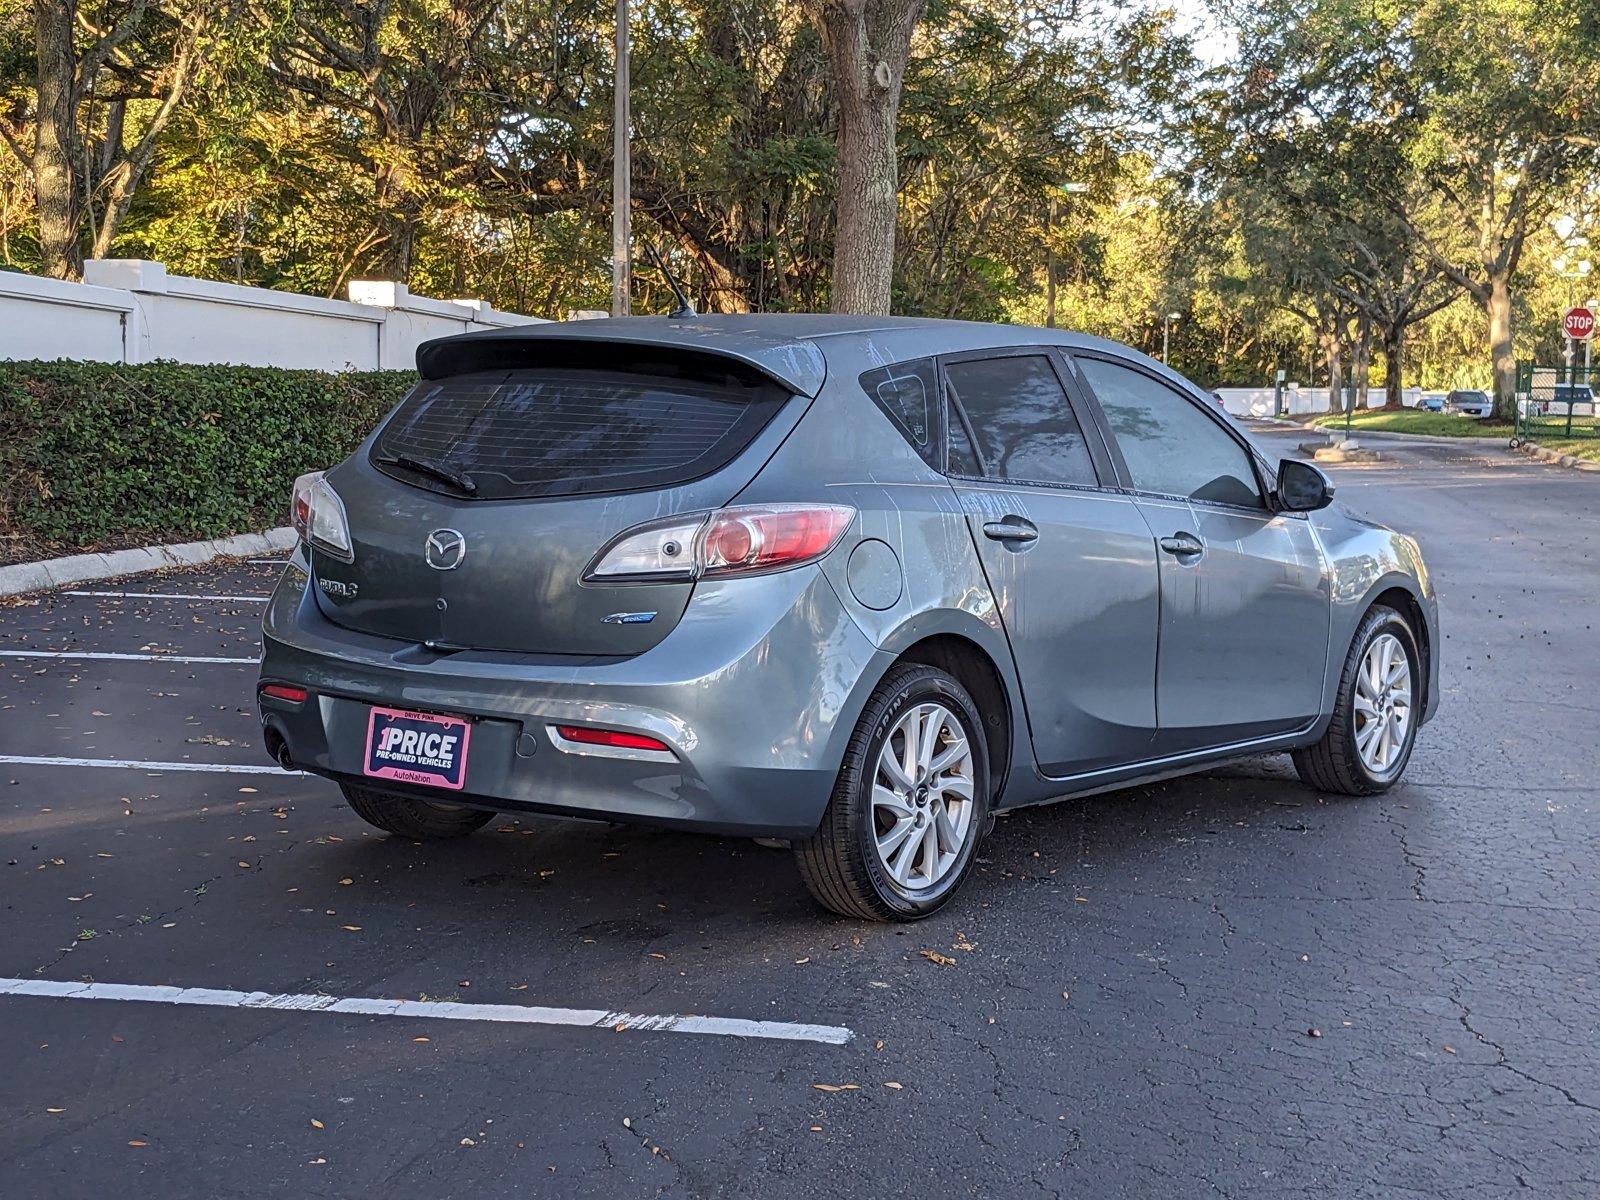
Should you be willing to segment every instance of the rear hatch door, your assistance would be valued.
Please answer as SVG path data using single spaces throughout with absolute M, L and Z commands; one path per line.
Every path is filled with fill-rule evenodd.
M 346 509 L 353 547 L 352 563 L 314 554 L 320 604 L 333 620 L 352 629 L 449 648 L 611 656 L 640 653 L 659 642 L 681 617 L 693 589 L 690 580 L 636 583 L 585 581 L 585 571 L 616 536 L 643 522 L 716 509 L 746 486 L 802 413 L 806 402 L 784 387 L 723 363 L 654 363 L 648 371 L 560 367 L 486 371 L 421 382 L 356 456 L 328 474 Z

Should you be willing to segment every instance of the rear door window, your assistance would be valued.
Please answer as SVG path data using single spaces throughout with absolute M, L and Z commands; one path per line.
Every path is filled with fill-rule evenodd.
M 446 481 L 449 474 L 468 479 L 475 500 L 587 494 L 674 486 L 706 475 L 733 461 L 789 398 L 777 385 L 573 369 L 517 369 L 424 380 L 403 400 L 376 438 L 371 461 L 387 474 L 428 489 L 458 495 L 467 490 Z M 415 468 L 418 463 L 444 469 L 446 476 Z
M 1085 437 L 1048 356 L 1027 354 L 946 363 L 945 372 L 952 402 L 964 411 L 976 442 L 975 449 L 989 477 L 1013 482 L 1098 486 L 1098 480 Z M 951 469 L 963 474 L 956 461 L 953 448 Z M 958 415 L 952 417 L 952 431 L 959 419 Z
M 975 478 L 983 478 L 984 470 L 973 447 L 973 442 L 967 431 L 961 410 L 955 407 L 952 401 L 947 410 L 947 474 Z

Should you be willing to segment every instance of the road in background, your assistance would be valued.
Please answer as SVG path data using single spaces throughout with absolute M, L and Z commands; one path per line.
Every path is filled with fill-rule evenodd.
M 0 608 L 0 649 L 127 653 L 140 659 L 0 658 L 0 755 L 214 764 L 216 772 L 0 763 L 0 977 L 674 1014 L 844 1027 L 846 1045 L 663 1032 L 0 995 L 0 1194 L 31 1197 L 418 1196 L 1201 1196 L 1590 1197 L 1600 1188 L 1600 995 L 1594 938 L 1600 902 L 1595 602 L 1600 586 L 1600 480 L 1469 446 L 1384 442 L 1378 464 L 1333 468 L 1341 501 L 1419 536 L 1442 598 L 1444 696 L 1401 788 L 1374 800 L 1325 799 L 1301 786 L 1282 757 L 1006 817 L 962 895 L 934 920 L 906 928 L 827 917 L 808 900 L 787 855 L 740 841 L 536 818 L 502 818 L 465 842 L 419 846 L 370 831 L 316 778 L 228 771 L 262 766 L 249 664 L 165 662 L 158 658 L 251 658 L 272 565 L 214 568 L 91 588 L 163 593 L 163 597 L 58 596 Z M 1291 454 L 1295 437 L 1268 431 L 1262 444 Z

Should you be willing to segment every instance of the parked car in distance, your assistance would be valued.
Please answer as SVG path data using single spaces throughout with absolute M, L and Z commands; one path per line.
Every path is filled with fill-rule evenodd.
M 1421 411 L 1440 413 L 1445 412 L 1445 396 L 1434 393 L 1423 395 L 1419 405 Z
M 1553 386 L 1549 403 L 1564 409 L 1569 405 L 1592 405 L 1595 399 L 1593 390 L 1588 384 L 1568 383 L 1558 383 Z
M 1493 403 L 1491 395 L 1483 390 L 1459 389 L 1450 391 L 1445 402 L 1446 411 L 1482 418 L 1490 417 L 1493 411 Z
M 1334 506 L 1329 478 L 1306 462 L 1271 463 L 1199 388 L 1127 346 L 1061 331 L 934 320 L 798 315 L 617 319 L 531 326 L 431 341 L 417 351 L 421 381 L 344 463 L 296 481 L 292 517 L 302 542 L 267 606 L 258 699 L 266 747 L 279 764 L 333 779 L 365 821 L 408 839 L 468 834 L 500 811 L 560 814 L 791 841 L 800 876 L 821 904 L 851 917 L 910 920 L 938 910 L 960 886 L 999 810 L 1166 777 L 1242 755 L 1288 750 L 1305 782 L 1321 794 L 1366 795 L 1393 787 L 1438 699 L 1438 607 L 1416 542 Z

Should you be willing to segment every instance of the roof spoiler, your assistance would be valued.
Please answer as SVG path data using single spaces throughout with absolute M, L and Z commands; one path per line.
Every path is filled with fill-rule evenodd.
M 551 323 L 450 336 L 421 343 L 416 352 L 417 371 L 424 379 L 436 379 L 475 371 L 537 366 L 592 366 L 613 368 L 630 360 L 721 360 L 717 364 L 738 374 L 753 374 L 775 382 L 794 393 L 815 397 L 826 377 L 826 365 L 821 353 L 811 341 L 769 339 L 745 335 L 718 335 L 695 322 L 617 322 L 607 319 L 572 323 Z

